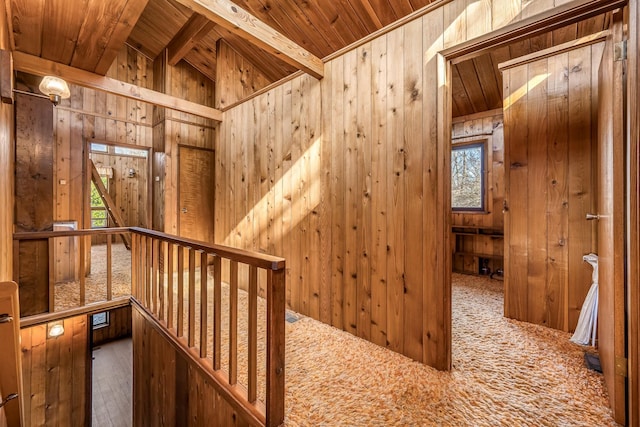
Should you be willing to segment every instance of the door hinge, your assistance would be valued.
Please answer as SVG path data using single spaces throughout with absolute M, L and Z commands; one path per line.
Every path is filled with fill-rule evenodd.
M 615 375 L 624 377 L 626 378 L 628 374 L 627 373 L 628 366 L 627 368 L 628 361 L 627 358 L 621 357 L 616 357 L 615 360 Z
M 627 40 L 623 40 L 614 44 L 614 61 L 619 61 L 626 60 L 627 58 Z

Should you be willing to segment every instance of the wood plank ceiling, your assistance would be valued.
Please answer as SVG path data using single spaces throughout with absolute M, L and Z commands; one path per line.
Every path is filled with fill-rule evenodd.
M 169 57 L 177 61 L 183 59 L 212 80 L 216 80 L 216 45 L 221 38 L 245 58 L 251 61 L 268 79 L 275 81 L 294 72 L 295 68 L 254 46 L 235 34 L 211 22 L 174 0 L 9 0 L 14 50 L 104 75 L 125 42 L 152 59 L 169 47 Z M 254 0 L 233 0 L 233 2 L 317 57 L 323 58 L 429 4 L 434 0 L 337 0 L 313 1 Z M 452 112 L 454 117 L 502 107 L 502 78 L 497 68 L 498 63 L 608 28 L 609 16 L 598 16 L 587 21 L 508 46 L 496 49 L 492 52 L 452 66 L 453 90 Z

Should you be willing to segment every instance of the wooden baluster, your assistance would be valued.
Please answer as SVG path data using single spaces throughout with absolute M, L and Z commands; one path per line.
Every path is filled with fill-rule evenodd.
M 214 370 L 219 370 L 221 363 L 221 286 L 221 261 L 220 257 L 216 255 L 213 260 L 214 272 L 214 283 L 213 308 L 214 312 L 213 327 L 213 366 Z
M 233 385 L 237 384 L 237 325 L 238 317 L 237 313 L 238 309 L 238 265 L 237 261 L 230 261 L 230 275 L 229 318 L 229 383 Z
M 178 298 L 177 321 L 177 333 L 178 337 L 182 337 L 184 334 L 184 249 L 182 246 L 178 246 L 177 254 L 178 268 Z
M 145 307 L 151 310 L 151 274 L 150 270 L 152 262 L 151 263 L 152 255 L 152 243 L 153 239 L 149 237 L 145 237 L 145 241 L 146 247 L 144 264 L 145 266 L 145 281 L 146 285 Z
M 152 274 L 151 278 L 152 294 L 152 312 L 158 317 L 158 276 L 160 253 L 159 248 L 161 242 L 157 239 L 153 239 L 152 246 Z
M 137 263 L 139 247 L 138 246 L 138 235 L 132 232 L 132 238 L 131 261 L 131 276 L 132 280 L 131 285 L 131 295 L 136 298 L 138 298 L 137 287 L 138 289 L 138 272 Z
M 267 275 L 267 360 L 266 395 L 267 426 L 280 426 L 284 421 L 284 412 L 285 360 L 285 308 L 286 304 L 285 279 L 285 268 L 276 271 L 268 270 Z
M 48 290 L 49 294 L 48 303 L 49 304 L 48 309 L 49 312 L 55 312 L 55 239 L 51 236 L 48 240 L 48 255 L 49 277 Z
M 253 266 L 249 266 L 248 322 L 248 399 L 250 403 L 255 403 L 257 396 L 257 322 L 257 267 Z
M 79 236 L 80 244 L 80 273 L 79 271 L 80 277 L 80 307 L 85 305 L 86 290 L 85 285 L 86 287 L 86 282 L 85 278 L 86 274 L 86 253 L 85 255 L 86 245 L 85 236 Z
M 168 243 L 167 246 L 167 311 L 167 328 L 170 329 L 173 327 L 174 291 L 174 280 L 173 282 L 174 269 L 173 250 L 174 246 L 172 243 Z
M 141 296 L 141 276 L 140 278 L 141 270 L 140 266 L 141 248 L 141 236 L 137 234 L 134 234 L 136 241 L 136 249 L 132 251 L 132 278 L 135 277 L 135 278 L 132 282 L 132 292 L 136 299 L 140 300 Z
M 107 275 L 107 301 L 112 301 L 112 235 L 108 234 L 106 237 L 107 241 L 106 251 Z
M 204 250 L 201 254 L 200 265 L 200 283 L 201 287 L 200 304 L 200 358 L 207 358 L 207 334 L 208 330 L 207 325 L 208 305 L 208 295 L 207 290 L 208 274 L 207 270 L 208 260 L 208 255 Z M 214 332 L 214 338 L 215 336 L 215 330 Z
M 158 260 L 159 266 L 159 305 L 159 320 L 165 320 L 165 271 L 166 260 L 165 256 L 166 252 L 165 248 L 169 243 L 161 241 L 159 248 L 159 262 Z
M 188 293 L 188 346 L 192 348 L 195 344 L 195 250 L 189 248 L 189 275 L 188 286 L 189 286 Z

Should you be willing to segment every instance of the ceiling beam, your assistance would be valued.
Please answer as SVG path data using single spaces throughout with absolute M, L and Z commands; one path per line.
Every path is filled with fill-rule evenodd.
M 168 63 L 174 67 L 199 41 L 211 31 L 216 24 L 198 13 L 194 13 L 185 24 L 173 38 L 167 46 L 168 54 Z
M 41 76 L 48 75 L 56 75 L 70 83 L 124 97 L 191 114 L 221 122 L 222 118 L 222 112 L 214 108 L 178 98 L 159 92 L 79 69 L 16 51 L 14 55 L 14 70 Z
M 177 0 L 177 2 L 203 15 L 210 20 L 275 56 L 281 60 L 319 79 L 323 77 L 324 67 L 322 60 L 310 53 L 229 0 Z
M 112 64 L 128 38 L 145 8 L 149 0 L 129 0 L 126 5 L 118 21 L 97 65 L 94 70 L 98 74 L 106 74 Z

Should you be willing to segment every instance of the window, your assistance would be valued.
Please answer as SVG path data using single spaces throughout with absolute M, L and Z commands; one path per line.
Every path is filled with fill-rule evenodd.
M 453 210 L 458 211 L 485 211 L 485 188 L 485 142 L 476 143 L 455 145 L 452 147 L 451 164 L 451 205 Z
M 138 149 L 125 147 L 115 146 L 114 145 L 113 150 L 114 154 L 119 155 L 123 155 L 135 157 L 147 158 L 148 151 L 144 149 Z
M 109 313 L 107 312 L 101 312 L 93 315 L 92 316 L 92 327 L 93 329 L 97 329 L 105 327 L 109 325 Z
M 91 186 L 91 196 L 90 200 L 91 216 L 91 228 L 104 228 L 108 227 L 108 217 L 106 208 L 102 199 L 94 183 L 92 181 Z M 108 176 L 102 176 L 101 174 L 101 179 L 105 188 L 106 188 L 108 192 L 109 185 L 109 181 Z
M 91 144 L 91 148 L 90 146 L 92 152 L 103 153 L 107 153 L 108 151 L 108 147 L 106 144 L 92 143 Z

